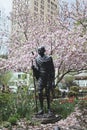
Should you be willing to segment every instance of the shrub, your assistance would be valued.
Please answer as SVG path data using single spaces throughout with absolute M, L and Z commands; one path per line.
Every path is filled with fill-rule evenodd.
M 7 93 L 0 93 L 0 121 L 6 121 L 7 120 L 9 116 L 12 111 L 11 112 L 11 108 L 10 105 L 11 107 L 10 100 L 12 99 L 11 94 Z
M 64 78 L 66 86 L 69 88 L 71 88 L 69 87 L 73 85 L 74 76 L 70 75 L 66 75 Z
M 71 89 L 70 90 L 78 93 L 79 91 L 79 87 L 77 86 L 73 86 L 69 88 Z
M 70 91 L 69 90 L 68 95 L 69 98 L 74 96 L 75 98 L 77 95 L 78 94 L 74 91 Z
M 83 109 L 87 109 L 87 100 L 82 101 L 84 100 L 80 101 L 78 105 L 81 110 L 83 111 Z
M 58 87 L 56 87 L 54 91 L 55 96 L 56 98 L 60 97 L 61 93 Z
M 54 113 L 62 116 L 62 118 L 66 118 L 70 113 L 74 111 L 74 109 L 76 102 L 70 103 L 65 101 L 64 103 L 64 100 L 66 99 L 61 100 L 63 99 L 56 99 L 58 100 L 54 100 L 51 105 L 52 105 L 52 108 Z
M 2 127 L 9 128 L 11 127 L 11 123 L 6 121 L 4 123 L 3 121 Z
M 16 111 L 20 116 L 20 117 L 24 118 L 25 117 L 29 118 L 30 115 L 31 117 L 32 112 L 34 112 L 35 103 L 34 100 L 34 94 L 32 93 L 28 94 L 28 90 L 27 86 L 21 89 L 20 87 L 16 96 L 16 102 L 15 103 L 16 107 Z
M 5 121 L 7 121 L 9 117 L 14 116 L 17 112 L 18 117 L 17 115 L 16 118 L 20 117 L 20 118 L 24 117 L 26 118 L 30 118 L 32 116 L 32 112 L 34 112 L 35 104 L 33 97 L 35 97 L 31 94 L 28 94 L 28 91 L 25 89 L 28 89 L 24 87 L 23 89 L 18 91 L 19 92 L 14 94 L 12 93 L 2 93 L 1 91 L 0 96 L 0 122 Z
M 15 115 L 11 117 L 10 116 L 8 120 L 11 124 L 12 125 L 16 125 L 17 124 L 17 120 L 18 120 L 16 116 Z
M 79 87 L 77 86 L 72 86 L 71 85 L 70 90 L 68 94 L 68 97 L 72 97 L 73 96 L 77 98 L 79 91 Z
M 29 93 L 29 86 L 23 86 L 21 87 L 22 86 L 18 87 L 18 89 L 17 93 L 14 93 L 0 92 L 0 122 L 6 121 L 9 120 L 7 119 L 12 120 L 14 122 L 17 120 L 15 119 L 21 118 L 25 118 L 30 119 L 32 115 L 33 112 L 34 114 L 35 110 L 35 97 L 34 93 Z M 32 79 L 30 82 L 30 86 L 32 82 L 31 83 Z M 13 116 L 16 115 L 15 117 Z M 13 118 L 11 119 L 8 118 Z

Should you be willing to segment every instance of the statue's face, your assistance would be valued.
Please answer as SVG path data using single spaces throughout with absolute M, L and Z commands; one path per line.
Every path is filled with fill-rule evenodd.
M 43 48 L 39 48 L 38 50 L 38 54 L 42 56 L 44 55 L 45 49 Z

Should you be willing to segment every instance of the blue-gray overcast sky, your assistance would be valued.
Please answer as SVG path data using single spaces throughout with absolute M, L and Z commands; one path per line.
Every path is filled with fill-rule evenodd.
M 5 11 L 7 15 L 8 15 L 11 10 L 12 6 L 12 0 L 0 0 L 0 8 L 3 8 Z
M 70 3 L 71 3 L 75 1 L 76 0 L 62 0 Z

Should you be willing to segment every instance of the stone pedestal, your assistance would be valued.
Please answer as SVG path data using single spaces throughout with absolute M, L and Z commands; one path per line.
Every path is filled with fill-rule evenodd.
M 61 116 L 57 115 L 55 115 L 51 113 L 52 114 L 47 114 L 37 115 L 39 114 L 34 115 L 33 119 L 34 121 L 38 121 L 42 123 L 41 124 L 54 123 L 60 120 L 61 118 Z

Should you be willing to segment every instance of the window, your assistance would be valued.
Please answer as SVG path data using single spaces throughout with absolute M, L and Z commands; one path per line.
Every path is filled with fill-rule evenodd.
M 25 75 L 25 79 L 27 79 L 27 75 Z
M 53 19 L 53 16 L 51 16 L 51 19 Z
M 44 11 L 40 10 L 40 12 L 43 16 L 44 15 Z
M 18 79 L 22 78 L 21 77 L 20 73 L 19 75 L 18 73 Z
M 48 12 L 50 12 L 50 9 L 47 9 Z
M 50 0 L 48 0 L 48 3 L 50 3 Z
M 40 20 L 44 21 L 44 16 L 42 15 L 40 15 Z
M 35 0 L 34 3 L 34 5 L 38 6 L 38 2 Z
M 51 5 L 53 8 L 57 8 L 57 5 L 52 2 L 51 1 Z
M 37 16 L 37 12 L 34 12 L 34 16 L 36 17 Z
M 44 0 L 41 0 L 41 3 L 44 4 Z
M 37 12 L 34 12 L 34 21 L 37 21 L 38 20 L 38 16 Z
M 45 6 L 41 5 L 41 9 L 44 9 L 44 7 Z
M 50 8 L 50 4 L 48 4 L 48 8 Z
M 48 18 L 52 17 L 49 15 L 51 14 L 46 15 L 48 16 Z
M 54 14 L 52 10 L 51 13 L 52 14 Z
M 38 8 L 35 6 L 34 5 L 34 10 L 38 12 Z

